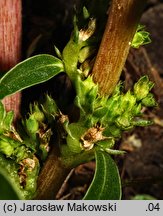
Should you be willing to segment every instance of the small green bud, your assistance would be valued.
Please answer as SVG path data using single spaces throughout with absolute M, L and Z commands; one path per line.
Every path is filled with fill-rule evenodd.
M 41 112 L 35 112 L 32 114 L 35 119 L 39 122 L 43 122 L 44 118 L 44 114 Z
M 10 129 L 11 131 L 11 125 L 13 121 L 14 116 L 14 112 L 12 111 L 8 112 L 7 112 L 5 117 L 3 121 L 3 127 L 4 129 L 9 131 Z
M 90 16 L 90 15 L 86 7 L 84 5 L 83 10 L 83 15 L 84 19 L 88 19 Z
M 153 88 L 154 84 L 153 82 L 149 81 L 149 80 L 148 76 L 143 76 L 143 78 L 142 76 L 134 86 L 134 93 L 138 101 L 141 100 L 146 97 L 151 89 Z
M 112 96 L 119 96 L 123 89 L 124 89 L 124 85 L 122 81 L 119 81 L 119 82 L 116 86 L 112 94 Z
M 58 58 L 62 59 L 62 55 L 59 49 L 54 45 L 55 52 Z
M 87 111 L 92 113 L 93 111 L 94 113 L 94 102 L 96 98 L 97 94 L 97 89 L 98 91 L 97 86 L 93 88 L 85 95 L 85 102 L 86 100 L 85 106 L 83 103 L 83 105 Z
M 83 93 L 88 93 L 89 91 L 97 86 L 93 81 L 92 77 L 90 75 L 88 78 L 83 81 L 81 79 L 81 91 L 83 91 Z
M 81 144 L 79 140 L 79 139 L 74 138 L 69 135 L 68 135 L 66 139 L 67 143 L 67 144 L 69 148 L 72 153 L 80 153 L 82 150 Z
M 109 98 L 108 102 L 107 100 L 108 108 L 108 112 L 106 118 L 107 116 L 108 120 L 110 123 L 114 121 L 117 116 L 122 115 L 123 111 L 124 113 L 124 109 L 122 109 L 121 105 L 122 101 L 122 97 L 121 95 L 117 96 L 119 95 Z
M 10 145 L 10 141 L 9 138 L 5 137 L 7 138 L 0 137 L 0 152 L 4 154 L 9 157 L 10 156 L 13 154 L 14 148 L 14 147 Z
M 16 161 L 18 162 L 25 158 L 25 157 L 29 156 L 30 152 L 25 146 L 26 145 L 22 145 L 22 143 L 11 138 L 1 135 L 0 138 L 0 152 L 4 154 L 8 157 L 13 157 L 15 158 L 16 156 Z
M 45 117 L 44 114 L 39 108 L 38 104 L 34 104 L 32 115 L 33 115 L 33 119 L 34 117 L 36 121 L 37 120 L 39 122 L 43 122 Z
M 122 98 L 121 109 L 122 109 L 126 112 L 127 112 L 131 111 L 136 103 L 136 99 L 134 95 L 133 96 L 129 90 Z
M 94 111 L 93 116 L 94 116 L 100 119 L 105 116 L 108 110 L 107 107 L 101 107 L 99 108 L 98 108 Z
M 72 37 L 73 41 L 73 43 L 74 41 L 76 45 L 77 44 L 79 39 L 79 32 L 78 25 L 77 24 L 78 20 L 76 15 L 74 15 L 73 20 L 74 31 L 73 32 L 73 39 Z
M 116 138 L 120 138 L 122 133 L 122 130 L 118 127 L 115 125 L 108 125 L 108 128 L 107 126 L 103 133 L 103 135 L 109 137 L 107 136 L 112 136 Z
M 139 25 L 136 33 L 135 34 L 133 39 L 131 45 L 133 48 L 138 48 L 142 45 L 148 44 L 151 43 L 150 34 L 150 33 L 144 30 L 145 26 L 141 25 Z
M 103 107 L 107 106 L 108 97 L 102 96 L 104 97 L 98 97 L 95 102 L 96 102 L 96 106 L 94 107 L 99 107 L 99 105 Z
M 141 102 L 142 104 L 143 105 L 147 107 L 153 107 L 157 105 L 157 104 L 155 100 L 154 95 L 151 93 L 150 93 L 144 98 L 143 98 Z
M 98 87 L 93 81 L 91 76 L 90 76 L 83 81 L 82 81 L 80 77 L 78 77 L 76 85 L 77 95 L 77 97 L 75 99 L 75 103 L 81 110 L 81 106 L 82 107 L 84 111 L 86 109 L 89 113 L 89 111 L 93 111 L 93 103 L 96 97 L 97 97 Z
M 85 46 L 87 47 L 82 48 L 79 53 L 79 62 L 82 63 L 88 58 L 95 52 L 95 50 L 93 46 Z
M 83 121 L 85 121 L 84 124 L 85 127 L 90 128 L 97 124 L 99 122 L 99 118 L 94 116 L 95 115 L 90 114 L 89 113 L 85 119 L 85 117 L 84 115 L 85 120 Z
M 16 161 L 19 162 L 24 159 L 28 157 L 30 152 L 29 153 L 29 149 L 28 151 L 27 148 L 23 145 L 20 146 L 14 150 L 13 155 L 16 156 Z
M 40 157 L 44 162 L 47 157 L 49 150 L 49 144 L 52 134 L 53 134 L 51 129 L 49 129 L 47 130 L 43 133 L 42 132 L 40 133 L 39 131 L 39 144 L 40 142 L 39 149 L 39 153 Z
M 121 116 L 120 116 L 116 119 L 116 123 L 118 127 L 119 127 L 123 130 L 127 130 L 131 128 L 132 128 L 131 121 L 131 115 L 130 117 L 129 113 L 125 113 Z
M 96 144 L 102 148 L 103 150 L 108 149 L 114 148 L 113 147 L 115 143 L 115 141 L 113 137 L 108 137 L 110 138 L 106 138 L 105 140 L 102 140 L 96 143 Z
M 81 140 L 82 135 L 86 132 L 87 128 L 83 127 L 80 123 L 72 123 L 68 125 L 67 131 L 68 135 L 66 139 L 67 143 L 67 144 L 69 148 L 72 153 L 79 153 L 83 150 Z
M 41 156 L 42 161 L 45 161 L 48 155 L 48 146 L 44 144 L 40 144 L 39 147 L 39 149 L 41 153 L 40 152 Z
M 48 95 L 46 95 L 46 97 L 45 101 L 42 106 L 43 111 L 46 115 L 50 115 L 56 117 L 54 116 L 58 115 L 59 111 L 57 106 L 54 100 Z
M 141 115 L 142 114 L 141 111 L 142 107 L 140 102 L 138 105 L 135 105 L 132 111 L 133 116 Z
M 26 119 L 25 122 L 27 130 L 29 133 L 30 134 L 36 134 L 38 131 L 39 127 L 39 123 L 38 122 L 32 114 L 29 118 L 30 119 Z
M 26 176 L 25 181 L 25 188 L 23 188 L 27 191 L 26 195 L 26 199 L 33 199 L 33 198 L 35 195 L 36 190 L 37 186 L 37 178 L 39 173 L 40 167 L 38 159 L 34 156 L 33 158 L 27 158 L 25 159 L 21 162 L 24 168 Z

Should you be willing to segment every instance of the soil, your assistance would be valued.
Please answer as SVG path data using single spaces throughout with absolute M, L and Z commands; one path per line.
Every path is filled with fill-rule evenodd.
M 134 195 L 141 194 L 148 194 L 153 196 L 157 199 L 163 199 L 163 111 L 162 113 L 163 105 L 163 55 L 162 49 L 163 47 L 163 28 L 161 27 L 163 20 L 163 0 L 149 0 L 142 17 L 141 23 L 145 24 L 149 32 L 151 33 L 152 43 L 139 50 L 131 50 L 129 55 L 121 78 L 126 80 L 126 88 L 129 88 L 142 74 L 148 74 L 155 83 L 154 94 L 158 100 L 159 106 L 155 109 L 144 110 L 144 113 L 148 119 L 152 119 L 154 123 L 152 126 L 144 128 L 137 128 L 133 131 L 125 133 L 118 144 L 119 148 L 128 151 L 125 156 L 119 156 L 115 158 L 119 168 L 123 186 L 123 195 L 122 199 L 131 199 Z M 61 50 L 65 45 L 69 37 L 72 27 L 71 22 L 73 7 L 74 3 L 79 1 L 71 0 L 67 1 L 59 0 L 54 1 L 50 0 L 43 1 L 38 0 L 34 1 L 30 0 L 23 0 L 23 58 L 40 53 L 47 53 L 54 54 L 54 43 Z M 82 165 L 71 171 L 56 198 L 59 199 L 82 199 L 93 177 L 96 163 L 92 162 Z M 63 94 L 65 98 L 73 99 L 74 93 L 69 94 L 65 85 L 71 88 L 64 75 L 51 80 L 49 84 L 44 84 L 40 87 L 35 87 L 23 92 L 23 99 L 22 101 L 23 107 L 27 107 L 30 102 L 35 100 L 45 92 L 50 91 L 53 96 L 60 99 Z M 28 95 L 33 96 L 28 99 Z M 62 95 L 58 94 L 62 91 Z

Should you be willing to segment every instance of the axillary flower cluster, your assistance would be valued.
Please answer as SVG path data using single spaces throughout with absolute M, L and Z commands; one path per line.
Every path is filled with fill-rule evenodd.
M 52 133 L 51 129 L 49 126 L 50 123 L 46 124 L 46 119 L 49 119 L 49 123 L 50 121 L 49 116 L 45 110 L 51 110 L 50 106 L 46 109 L 47 103 L 48 105 L 50 99 L 47 95 L 44 107 L 35 103 L 34 105 L 30 105 L 30 112 L 27 118 L 22 120 L 19 124 L 17 131 L 13 125 L 13 118 L 14 114 L 12 111 L 6 112 L 2 103 L 0 101 L 0 168 L 6 170 L 4 171 L 8 173 L 7 176 L 10 176 L 10 180 L 15 186 L 18 193 L 21 199 L 31 199 L 35 194 L 37 186 L 37 179 L 40 169 L 40 165 L 46 158 L 48 154 L 49 150 L 49 144 Z
M 98 87 L 92 80 L 91 76 L 87 76 L 89 77 L 83 80 L 78 76 L 77 93 L 74 103 L 80 110 L 80 116 L 79 121 L 74 123 L 69 123 L 67 119 L 64 123 L 64 127 L 67 134 L 66 141 L 71 153 L 79 153 L 83 151 L 88 151 L 93 148 L 99 148 L 111 154 L 118 154 L 123 152 L 113 149 L 116 140 L 120 138 L 123 131 L 129 130 L 137 126 L 146 126 L 152 124 L 152 122 L 148 120 L 142 119 L 142 111 L 141 113 L 143 107 L 150 107 L 157 106 L 153 95 L 150 91 L 154 84 L 149 80 L 147 76 L 143 76 L 134 86 L 133 91 L 128 91 L 125 93 L 122 92 L 123 84 L 119 83 L 113 93 L 110 97 L 100 96 L 98 92 Z

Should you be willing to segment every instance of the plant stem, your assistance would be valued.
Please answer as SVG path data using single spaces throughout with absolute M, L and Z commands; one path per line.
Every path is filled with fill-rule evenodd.
M 40 174 L 38 180 L 38 184 L 37 195 L 35 198 L 35 199 L 42 200 L 48 200 L 55 199 L 55 197 L 61 186 L 68 174 L 71 170 L 71 168 L 66 167 L 62 162 L 62 161 L 58 155 L 57 156 L 57 152 L 56 148 L 53 148 L 48 157 L 48 158 L 45 163 L 41 173 Z
M 95 151 L 96 150 L 92 149 L 88 151 L 83 151 L 83 152 L 78 154 L 74 156 L 75 155 L 72 155 L 66 158 L 63 158 L 64 164 L 66 164 L 68 167 L 73 168 L 74 168 L 81 164 L 89 162 L 95 158 Z
M 38 184 L 37 195 L 35 199 L 42 200 L 48 200 L 55 199 L 56 196 L 59 190 L 71 169 L 83 163 L 85 163 L 93 159 L 94 157 L 94 150 L 86 152 L 73 156 L 72 156 L 65 158 L 60 158 L 58 154 L 58 150 L 55 148 L 53 148 L 49 155 L 41 172 L 38 179 Z
M 113 91 L 119 79 L 127 57 L 130 47 L 131 42 L 135 33 L 142 13 L 147 0 L 112 0 L 111 6 L 109 11 L 109 15 L 105 30 L 95 63 L 92 72 L 94 81 L 99 84 L 101 94 L 105 94 L 110 95 Z
M 7 71 L 12 67 L 16 65 L 20 60 L 21 54 L 21 36 L 22 28 L 21 24 L 22 20 L 21 13 L 22 6 L 21 5 L 21 0 L 14 0 L 10 1 L 6 0 L 0 0 L 0 73 L 6 72 Z M 15 114 L 15 116 L 18 116 L 19 110 L 20 100 L 21 96 L 20 93 L 15 94 L 15 95 L 5 98 L 3 101 L 7 111 L 12 110 L 14 110 Z

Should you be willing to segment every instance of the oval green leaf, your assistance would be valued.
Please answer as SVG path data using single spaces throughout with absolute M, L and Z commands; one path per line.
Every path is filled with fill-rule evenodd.
M 11 178 L 10 180 L 9 173 L 7 172 L 0 166 L 0 200 L 17 200 L 22 199 L 22 197 L 19 191 L 21 189 L 16 188 L 16 186 L 12 180 Z
M 16 92 L 24 89 L 29 87 L 46 81 L 50 79 L 59 73 L 64 71 L 64 67 L 62 61 L 59 59 L 53 56 L 45 54 L 40 54 L 27 59 L 21 62 L 14 67 L 5 74 L 0 80 L 0 99 L 2 99 L 6 96 L 10 95 Z
M 92 182 L 84 198 L 84 200 L 117 200 L 121 199 L 121 182 L 118 169 L 116 164 L 109 154 L 106 153 L 101 151 L 96 151 L 95 157 L 96 161 L 96 168 L 94 177 Z

